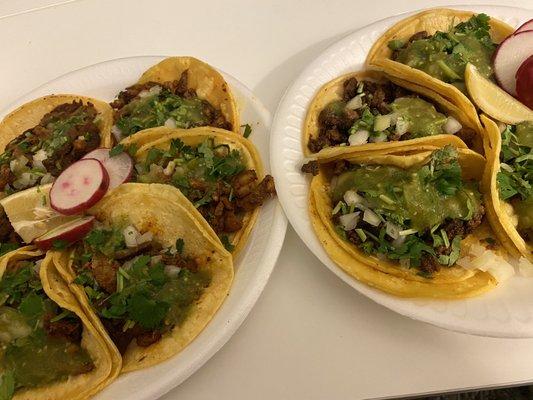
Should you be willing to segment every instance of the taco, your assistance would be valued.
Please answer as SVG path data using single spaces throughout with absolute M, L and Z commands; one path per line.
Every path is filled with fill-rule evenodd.
M 100 147 L 110 147 L 112 142 L 111 131 L 113 113 L 109 105 L 99 100 L 73 95 L 50 95 L 32 101 L 21 106 L 6 116 L 0 123 L 0 198 L 28 188 L 52 182 L 64 169 L 94 149 Z M 0 209 L 0 253 L 10 250 L 21 245 L 21 240 L 13 230 L 4 211 Z
M 404 19 L 394 25 L 379 38 L 370 50 L 366 62 L 369 66 L 381 69 L 388 74 L 426 87 L 440 94 L 452 102 L 467 114 L 473 124 L 477 125 L 480 133 L 482 129 L 474 106 L 467 97 L 464 76 L 466 64 L 470 62 L 487 78 L 493 79 L 492 57 L 498 43 L 514 32 L 512 27 L 503 22 L 483 14 L 442 8 L 427 10 Z
M 3 399 L 12 399 L 53 400 L 62 398 L 75 399 L 87 399 L 111 382 L 119 374 L 121 359 L 110 353 L 102 336 L 95 328 L 81 309 L 79 304 L 55 269 L 51 255 L 46 256 L 31 247 L 27 247 L 9 253 L 0 260 L 0 291 L 2 298 L 0 309 L 0 341 L 2 349 L 0 359 L 2 379 L 0 386 Z
M 483 200 L 477 184 L 481 177 L 485 163 L 484 158 L 473 151 L 446 146 L 432 151 L 410 152 L 403 154 L 365 154 L 352 151 L 333 159 L 321 158 L 316 161 L 315 176 L 311 183 L 309 204 L 312 224 L 319 239 L 329 255 L 344 271 L 366 284 L 395 295 L 405 297 L 460 298 L 469 297 L 485 292 L 510 275 L 513 269 L 504 258 L 506 254 L 492 238 L 492 233 L 484 218 Z
M 484 176 L 485 200 L 488 215 L 495 232 L 510 253 L 517 257 L 523 256 L 533 263 L 533 187 L 533 121 L 526 121 L 513 125 L 500 124 L 500 127 L 492 120 L 482 114 L 481 119 L 485 127 L 490 144 L 487 154 L 487 165 Z
M 136 163 L 135 170 L 132 180 L 144 183 L 163 183 L 171 185 L 179 189 L 199 211 L 212 228 L 218 235 L 228 250 L 235 254 L 242 249 L 258 216 L 259 210 L 264 201 L 275 194 L 274 180 L 269 174 L 265 176 L 260 158 L 253 144 L 244 138 L 228 131 L 206 127 L 185 130 L 164 128 L 146 130 L 126 139 L 121 143 L 126 147 L 136 146 L 137 136 L 144 142 L 144 135 L 160 138 L 139 147 L 134 156 Z
M 123 372 L 140 369 L 156 364 L 178 353 L 198 335 L 212 318 L 228 294 L 233 278 L 232 258 L 215 236 L 204 230 L 201 217 L 178 190 L 168 185 L 128 183 L 120 186 L 98 203 L 91 211 L 98 221 L 85 238 L 71 249 L 55 253 L 58 271 L 69 282 L 71 289 L 95 325 L 108 339 L 110 344 L 123 355 Z
M 325 84 L 315 96 L 308 111 L 304 128 L 304 152 L 306 156 L 321 152 L 330 156 L 338 151 L 343 152 L 342 147 L 347 146 L 362 151 L 395 150 L 408 146 L 439 145 L 452 144 L 457 147 L 466 147 L 465 142 L 471 147 L 482 148 L 481 137 L 476 130 L 477 126 L 471 123 L 467 115 L 459 108 L 438 94 L 424 87 L 374 71 L 363 71 L 346 74 Z
M 145 129 L 163 126 L 186 129 L 202 126 L 210 126 L 225 129 L 239 133 L 239 125 L 237 107 L 229 86 L 221 74 L 208 64 L 192 57 L 169 57 L 144 72 L 137 83 L 120 92 L 111 105 L 115 112 L 113 133 L 117 142 L 128 136 Z

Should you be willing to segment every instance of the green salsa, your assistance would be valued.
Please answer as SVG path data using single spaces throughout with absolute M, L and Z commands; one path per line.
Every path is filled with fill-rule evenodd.
M 429 163 L 423 166 L 406 169 L 384 165 L 354 165 L 332 180 L 330 192 L 332 204 L 336 205 L 331 216 L 340 235 L 356 243 L 366 252 L 382 254 L 393 260 L 408 260 L 410 266 L 419 266 L 425 257 L 434 257 L 442 265 L 453 265 L 459 255 L 460 242 L 465 231 L 463 224 L 473 219 L 476 214 L 482 213 L 481 196 L 476 185 L 471 182 L 463 182 L 455 150 L 449 146 L 434 152 Z M 447 224 L 451 221 L 462 229 L 454 229 L 452 234 Z
M 533 189 L 531 185 L 533 178 L 533 121 L 526 121 L 515 125 L 506 127 L 501 133 L 502 141 L 502 146 L 500 154 L 501 167 L 497 176 L 497 180 L 500 198 L 504 200 L 510 201 L 518 218 L 518 231 L 529 237 L 533 234 Z
M 471 17 L 467 22 L 460 23 L 446 32 L 438 31 L 431 36 L 413 40 L 396 50 L 394 56 L 394 60 L 424 72 L 442 81 L 451 83 L 464 81 L 464 73 L 467 62 L 474 64 L 482 75 L 488 78 L 492 78 L 493 72 L 491 60 L 496 47 L 491 38 L 490 34 L 489 17 L 483 13 Z M 390 43 L 389 47 L 398 48 L 398 43 Z
M 423 99 L 414 97 L 402 97 L 394 100 L 391 106 L 394 112 L 408 124 L 408 128 L 411 138 L 416 138 L 444 134 L 444 126 L 447 120 L 447 116 L 437 111 L 433 105 Z
M 0 292 L 3 302 L 0 308 L 0 364 L 4 377 L 8 376 L 14 381 L 13 390 L 36 387 L 60 381 L 76 375 L 91 371 L 95 367 L 88 353 L 80 345 L 79 338 L 74 341 L 64 336 L 49 333 L 47 326 L 54 324 L 67 322 L 79 324 L 79 319 L 68 311 L 61 308 L 50 299 L 43 290 L 35 262 L 19 261 L 15 267 L 6 271 L 0 283 Z M 9 380 L 3 379 L 2 386 Z
M 137 97 L 122 108 L 116 123 L 116 127 L 120 130 L 121 136 L 128 136 L 144 129 L 167 125 L 173 127 L 186 129 L 201 126 L 205 126 L 210 124 L 212 119 L 213 109 L 208 102 L 197 97 L 188 98 L 184 98 L 172 93 L 166 89 L 161 89 L 160 92 L 142 97 Z

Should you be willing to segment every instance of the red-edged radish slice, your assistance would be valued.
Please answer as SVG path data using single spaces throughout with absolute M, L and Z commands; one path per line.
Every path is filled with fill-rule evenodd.
M 58 227 L 50 231 L 44 235 L 34 240 L 35 245 L 42 250 L 48 250 L 53 247 L 55 242 L 65 242 L 69 245 L 72 244 L 81 239 L 91 230 L 95 220 L 95 216 L 87 216 L 72 221 Z
M 525 31 L 529 31 L 533 30 L 533 19 L 531 19 L 523 24 L 516 30 L 514 34 L 519 33 Z
M 61 173 L 54 183 L 50 191 L 50 199 L 51 207 L 61 214 L 67 215 L 71 215 L 79 213 L 89 208 L 98 202 L 105 194 L 109 186 L 109 177 L 107 172 L 100 161 L 93 159 L 81 159 L 70 166 Z
M 132 176 L 134 164 L 132 158 L 127 153 L 123 152 L 112 157 L 110 155 L 110 149 L 104 148 L 99 148 L 92 151 L 83 157 L 83 159 L 92 158 L 101 162 L 108 173 L 110 181 L 109 184 L 109 190 L 113 189 L 123 183 L 128 181 Z
M 533 110 L 533 55 L 526 59 L 522 64 L 518 70 L 516 76 L 516 86 L 517 96 L 520 101 L 529 108 Z
M 499 45 L 495 52 L 493 62 L 496 79 L 501 87 L 511 95 L 516 96 L 516 74 L 519 67 L 527 58 L 533 54 L 533 31 L 523 31 L 508 37 Z

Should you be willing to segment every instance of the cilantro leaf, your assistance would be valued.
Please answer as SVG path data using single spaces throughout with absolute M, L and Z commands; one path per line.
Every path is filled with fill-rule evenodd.
M 182 238 L 178 238 L 176 241 L 175 246 L 178 253 L 181 254 L 183 253 L 184 245 L 184 240 Z
M 115 146 L 109 151 L 109 156 L 112 157 L 114 157 L 124 152 L 125 149 L 123 144 L 119 144 Z
M 33 292 L 28 293 L 22 300 L 18 308 L 20 312 L 24 315 L 29 318 L 34 318 L 40 315 L 44 310 L 44 303 L 42 297 Z
M 243 135 L 246 139 L 247 138 L 251 135 L 252 131 L 252 129 L 250 125 L 249 124 L 245 124 L 240 126 L 244 128 Z
M 1 376 L 0 387 L 0 400 L 11 400 L 13 397 L 15 389 L 15 382 L 14 373 L 11 369 L 3 372 Z
M 128 301 L 127 307 L 130 317 L 142 327 L 146 329 L 156 329 L 161 325 L 170 307 L 168 303 L 151 299 L 145 293 L 135 293 Z

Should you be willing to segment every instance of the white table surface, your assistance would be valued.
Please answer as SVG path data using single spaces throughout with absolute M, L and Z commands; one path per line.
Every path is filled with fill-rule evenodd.
M 361 296 L 329 272 L 307 249 L 290 227 L 277 267 L 264 293 L 243 325 L 223 349 L 182 385 L 164 396 L 164 400 L 223 399 L 361 399 L 401 396 L 486 386 L 516 384 L 533 380 L 533 340 L 510 340 L 476 337 L 446 331 L 399 316 Z M 389 15 L 436 5 L 445 5 L 447 1 L 409 0 L 351 0 L 325 1 L 282 0 L 257 2 L 246 0 L 204 1 L 168 0 L 0 0 L 0 109 L 29 90 L 63 73 L 108 59 L 137 55 L 169 54 L 197 56 L 238 78 L 252 89 L 272 112 L 286 88 L 302 69 L 326 47 L 353 30 Z M 488 4 L 533 7 L 533 0 L 469 0 L 469 4 Z

